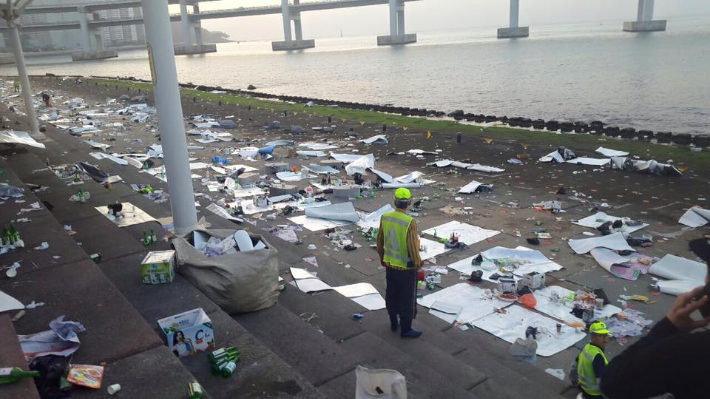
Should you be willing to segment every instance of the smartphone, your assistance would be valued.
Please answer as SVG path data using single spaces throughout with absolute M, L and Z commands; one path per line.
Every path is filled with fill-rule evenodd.
M 710 283 L 709 283 L 704 286 L 703 290 L 694 297 L 695 300 L 699 300 L 703 298 L 705 296 L 709 296 L 710 298 Z

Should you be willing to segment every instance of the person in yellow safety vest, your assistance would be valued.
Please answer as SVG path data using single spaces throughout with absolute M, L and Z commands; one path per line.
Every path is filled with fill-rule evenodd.
M 411 202 L 411 192 L 405 188 L 400 188 L 395 191 L 394 200 L 396 210 L 382 215 L 377 240 L 377 249 L 381 263 L 386 269 L 386 305 L 390 319 L 392 331 L 397 331 L 401 323 L 401 338 L 416 338 L 422 335 L 421 331 L 412 330 L 412 322 L 416 315 L 416 304 L 417 272 L 422 266 L 422 261 L 419 254 L 420 246 L 416 222 L 406 211 Z
M 589 326 L 590 338 L 590 343 L 585 346 L 578 358 L 577 371 L 579 385 L 582 391 L 581 396 L 586 399 L 590 399 L 603 398 L 600 386 L 601 379 L 608 365 L 608 361 L 604 353 L 606 347 L 610 340 L 610 332 L 607 328 L 606 324 L 602 322 L 594 322 Z

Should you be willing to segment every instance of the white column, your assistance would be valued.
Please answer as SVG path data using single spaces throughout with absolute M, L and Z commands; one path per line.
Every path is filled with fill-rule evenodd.
M 29 134 L 36 139 L 44 139 L 45 137 L 39 130 L 38 124 L 32 99 L 32 91 L 26 68 L 19 31 L 16 20 L 7 21 L 10 37 L 12 44 L 23 96 L 26 107 L 26 112 L 30 126 L 30 130 Z
M 398 17 L 397 16 L 398 24 L 398 35 L 405 35 L 405 26 L 404 7 L 404 3 L 403 3 L 397 13 Z
M 180 0 L 180 7 L 181 25 L 183 37 L 185 45 L 192 45 L 192 41 L 191 37 L 189 19 L 189 13 L 188 15 L 186 0 Z M 157 1 L 160 3 L 161 1 Z
M 153 76 L 154 94 L 158 117 L 171 206 L 176 234 L 185 234 L 197 227 L 197 220 L 193 188 L 189 163 L 181 99 L 179 90 L 167 0 L 142 0 L 145 25 Z
M 303 40 L 301 17 L 300 13 L 296 13 L 293 17 L 294 28 L 296 40 L 299 40 L 297 41 Z
M 397 7 L 398 0 L 389 0 L 390 23 L 390 36 L 398 36 Z
M 645 0 L 638 0 L 637 20 L 638 21 L 643 21 L 644 13 Z
M 194 34 L 195 32 L 195 41 L 197 45 L 202 46 L 204 43 L 202 35 L 201 22 L 199 19 L 195 21 Z M 199 5 L 198 3 L 195 3 L 193 7 L 193 14 L 198 15 L 196 14 L 200 14 Z
M 78 6 L 78 14 L 80 26 L 80 32 L 82 43 L 82 49 L 84 53 L 91 53 L 91 39 L 89 31 L 88 16 L 83 6 Z
M 510 0 L 510 23 L 509 27 L 514 29 L 519 27 L 519 0 Z
M 654 12 L 655 0 L 645 0 L 644 11 L 643 20 L 646 21 L 652 21 Z
M 292 42 L 291 21 L 289 4 L 289 0 L 281 0 L 282 8 L 282 12 L 284 32 L 284 41 L 288 42 Z
M 104 50 L 103 41 L 103 37 L 100 30 L 98 32 L 94 34 L 95 47 L 96 51 L 102 51 Z

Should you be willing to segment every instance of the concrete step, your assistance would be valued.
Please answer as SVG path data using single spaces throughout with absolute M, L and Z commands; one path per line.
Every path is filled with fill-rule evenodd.
M 9 313 L 0 314 L 0 347 L 3 348 L 0 352 L 0 363 L 1 367 L 18 367 L 24 370 L 29 370 L 19 343 L 15 329 Z M 0 385 L 0 397 L 6 398 L 27 399 L 40 399 L 39 394 L 32 379 L 24 379 L 16 384 Z
M 437 366 L 430 363 L 425 349 L 418 355 L 411 356 L 378 336 L 369 332 L 366 332 L 339 344 L 359 360 L 359 364 L 369 368 L 382 369 L 394 369 L 404 375 L 407 381 L 407 389 L 417 397 L 422 398 L 479 398 L 475 394 L 459 386 L 460 373 L 456 376 L 447 375 L 453 369 L 442 363 Z M 411 339 L 407 344 L 413 347 L 422 347 L 421 343 Z
M 56 311 L 74 292 L 71 286 L 80 280 L 84 289 L 76 293 L 84 300 L 68 300 L 72 304 L 92 303 L 99 295 L 121 291 L 121 300 L 114 299 L 98 304 L 99 308 L 106 307 L 104 315 L 119 315 L 120 327 L 115 327 L 121 336 L 117 343 L 133 340 L 132 352 L 113 353 L 121 348 L 103 342 L 102 351 L 98 351 L 93 338 L 85 344 L 82 333 L 82 346 L 76 357 L 88 363 L 98 363 L 100 359 L 108 362 L 104 378 L 107 383 L 121 383 L 123 393 L 136 397 L 162 396 L 159 391 L 171 397 L 183 396 L 189 381 L 197 379 L 211 398 L 258 397 L 326 398 L 315 388 L 198 290 L 178 275 L 174 284 L 151 286 L 142 283 L 138 266 L 148 251 L 169 249 L 169 244 L 162 242 L 147 248 L 139 244 L 143 229 L 154 229 L 161 238 L 165 232 L 155 221 L 121 229 L 96 212 L 91 203 L 75 204 L 68 201 L 71 192 L 62 181 L 49 171 L 44 176 L 26 172 L 27 180 L 38 180 L 51 188 L 42 193 L 54 206 L 52 214 L 44 210 L 41 217 L 26 226 L 32 230 L 23 233 L 30 244 L 49 235 L 52 249 L 57 238 L 64 238 L 62 253 L 72 249 L 81 254 L 82 265 L 51 265 L 56 272 L 48 278 L 30 282 L 40 285 L 38 301 L 55 291 L 43 288 L 47 283 L 55 290 L 63 290 L 63 295 L 54 292 L 54 301 L 44 300 L 52 308 L 38 308 Z M 178 359 L 168 350 L 156 321 L 161 318 L 199 307 L 204 309 L 212 319 L 221 346 L 237 346 L 243 353 L 237 372 L 228 379 L 212 376 L 205 354 Z M 15 164 L 25 171 L 42 164 L 34 154 L 23 152 Z M 105 336 L 92 322 L 99 316 L 92 312 L 89 316 L 71 318 L 82 322 L 90 329 L 95 330 L 91 338 Z M 84 245 L 79 248 L 53 216 L 60 216 L 78 232 L 74 237 Z M 99 186 L 99 198 L 112 203 L 124 193 L 106 190 Z M 86 252 L 98 252 L 105 256 L 99 267 L 89 260 Z M 78 396 L 105 397 L 105 391 L 82 390 Z M 7 288 L 9 293 L 27 304 L 30 289 L 22 296 Z M 138 318 L 126 314 L 115 306 L 125 304 Z M 31 275 L 47 275 L 50 271 L 42 272 L 47 266 L 32 271 Z M 15 279 L 14 284 L 21 288 L 26 286 L 22 276 Z M 11 183 L 21 186 L 22 182 L 10 172 Z M 17 336 L 2 333 L 0 339 L 13 338 Z M 140 205 L 143 210 L 153 203 L 149 201 Z M 134 203 L 145 199 L 140 196 L 130 201 Z M 141 342 L 151 344 L 141 351 Z M 32 327 L 20 326 L 33 330 L 38 329 L 33 322 Z M 112 323 L 104 322 L 105 328 L 111 328 Z M 78 256 L 70 256 L 63 264 Z M 109 279 L 120 289 L 113 287 Z M 95 352 L 103 352 L 101 358 Z M 170 370 L 169 377 L 163 373 Z
M 329 338 L 307 324 L 297 315 L 277 303 L 268 309 L 252 313 L 233 315 L 233 318 L 268 346 L 278 355 L 305 377 L 316 387 L 355 369 L 356 361 L 353 355 L 345 350 Z

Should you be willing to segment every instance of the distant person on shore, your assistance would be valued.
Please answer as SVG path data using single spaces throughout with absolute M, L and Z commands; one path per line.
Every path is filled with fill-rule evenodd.
M 402 338 L 416 338 L 422 335 L 421 331 L 412 330 L 412 323 L 416 315 L 416 304 L 417 272 L 422 266 L 422 261 L 419 254 L 420 246 L 416 222 L 406 211 L 411 202 L 411 192 L 405 188 L 398 188 L 394 194 L 395 211 L 382 215 L 377 240 L 377 249 L 381 263 L 386 269 L 386 305 L 390 319 L 392 331 L 396 331 L 401 323 L 401 329 L 400 333 Z
M 600 386 L 601 379 L 607 370 L 608 361 L 604 352 L 610 340 L 610 332 L 607 328 L 606 324 L 602 322 L 594 322 L 589 326 L 590 338 L 590 343 L 584 347 L 577 360 L 577 377 L 579 386 L 582 392 L 577 398 L 592 399 L 601 399 L 603 398 Z
M 51 98 L 49 94 L 45 92 L 42 92 L 42 99 L 46 107 L 51 107 Z
M 14 92 L 16 92 L 16 93 L 20 91 L 20 83 L 18 79 L 17 79 L 13 81 Z
M 691 292 L 678 296 L 665 318 L 657 323 L 648 334 L 615 358 L 609 365 L 600 385 L 603 393 L 608 399 L 644 399 L 671 393 L 675 399 L 710 398 L 710 392 L 705 382 L 710 374 L 710 330 L 692 333 L 695 329 L 707 327 L 710 322 L 710 303 L 704 287 L 699 287 Z M 706 263 L 710 263 L 710 245 L 706 238 L 694 240 L 690 244 L 691 250 Z M 699 310 L 703 318 L 698 320 L 691 318 L 691 314 Z M 710 281 L 706 276 L 706 284 Z

